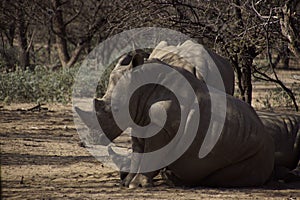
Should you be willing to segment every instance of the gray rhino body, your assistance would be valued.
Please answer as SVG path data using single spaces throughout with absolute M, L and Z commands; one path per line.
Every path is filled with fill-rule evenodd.
M 272 138 L 266 130 L 255 112 L 248 104 L 233 97 L 217 91 L 213 94 L 216 98 L 226 95 L 227 107 L 225 122 L 220 138 L 210 153 L 203 158 L 199 158 L 199 151 L 207 132 L 210 121 L 211 111 L 210 107 L 211 99 L 207 87 L 204 81 L 200 80 L 193 74 L 183 69 L 176 68 L 190 83 L 196 93 L 201 113 L 196 136 L 190 146 L 178 159 L 166 166 L 169 172 L 184 185 L 194 186 L 199 185 L 228 187 L 245 186 L 255 186 L 264 184 L 270 177 L 273 170 L 274 158 L 274 143 Z M 171 141 L 176 135 L 180 119 L 180 106 L 174 96 L 170 91 L 154 85 L 150 85 L 141 89 L 135 96 L 131 98 L 130 110 L 131 116 L 134 116 L 134 122 L 142 126 L 146 125 L 149 121 L 149 110 L 152 105 L 157 104 L 166 111 L 167 116 L 167 120 L 159 133 L 152 137 L 148 138 L 132 137 L 132 146 L 133 152 L 145 153 L 155 151 L 163 147 Z M 144 173 L 129 173 L 124 180 L 124 185 L 133 188 L 140 186 L 147 186 L 152 185 L 152 179 L 160 169 Z M 107 119 L 103 119 L 103 105 L 107 105 L 101 100 L 95 100 L 95 107 L 99 123 L 104 120 L 108 123 L 115 124 L 115 122 Z M 174 80 L 171 74 L 163 78 L 166 81 L 171 81 L 181 92 L 180 87 L 182 80 L 178 79 Z M 131 168 L 138 169 L 140 161 L 131 158 Z M 157 157 L 155 162 L 159 163 L 164 161 L 167 157 Z M 150 67 L 142 67 L 144 73 L 151 73 Z M 103 131 L 108 133 L 119 129 L 111 126 L 111 128 Z M 188 126 L 190 116 L 188 113 L 185 117 L 186 126 Z M 188 110 L 192 110 L 192 105 L 184 107 Z M 133 60 L 132 67 L 137 66 Z M 215 125 L 218 126 L 218 121 L 214 121 Z M 78 114 L 82 112 L 77 109 Z M 158 121 L 156 125 L 161 126 Z M 128 123 L 128 128 L 132 125 Z
M 168 50 L 166 54 L 162 54 L 161 48 L 156 49 L 160 51 L 153 51 L 150 60 L 157 59 L 164 60 L 168 65 L 173 64 L 177 66 L 192 84 L 199 97 L 199 107 L 201 111 L 201 118 L 197 135 L 194 142 L 186 152 L 177 160 L 166 167 L 169 173 L 168 178 L 184 185 L 197 185 L 220 186 L 228 187 L 231 186 L 249 186 L 260 185 L 266 182 L 270 176 L 274 166 L 274 155 L 276 165 L 288 167 L 290 169 L 294 168 L 297 158 L 299 161 L 299 126 L 295 126 L 299 123 L 299 117 L 290 124 L 295 128 L 290 129 L 286 125 L 286 117 L 280 117 L 266 113 L 259 113 L 260 120 L 255 112 L 252 108 L 243 102 L 229 95 L 226 96 L 227 102 L 227 108 L 225 124 L 224 128 L 218 142 L 209 155 L 199 160 L 198 153 L 207 129 L 209 116 L 210 116 L 208 92 L 203 81 L 203 72 L 199 75 L 199 70 L 195 70 L 195 66 L 200 66 L 186 63 L 186 59 L 176 62 L 177 57 L 172 55 Z M 157 136 L 146 139 L 140 139 L 132 136 L 132 150 L 138 152 L 150 152 L 158 149 L 162 147 L 170 141 L 176 133 L 176 113 L 179 113 L 177 102 L 172 95 L 161 88 L 157 88 L 152 96 L 145 98 L 145 95 L 137 97 L 131 107 L 131 113 L 137 114 L 140 118 L 135 119 L 140 123 L 149 121 L 147 112 L 151 105 L 162 99 L 167 100 L 159 103 L 167 110 L 168 120 L 162 130 Z M 95 99 L 94 104 L 97 119 L 101 126 L 107 138 L 112 141 L 122 133 L 122 130 L 118 127 L 113 118 L 111 111 L 111 100 L 112 92 L 117 82 L 122 75 L 133 67 L 143 63 L 143 58 L 136 56 L 124 56 L 119 62 L 111 74 L 108 88 L 106 93 L 103 98 L 99 100 Z M 151 185 L 152 179 L 157 173 L 157 170 L 149 173 L 130 173 L 124 176 L 123 184 L 130 187 L 145 186 Z M 233 93 L 232 87 L 234 83 L 230 65 L 223 65 L 227 66 L 222 76 L 227 94 Z M 92 128 L 90 114 L 83 111 L 76 109 L 85 124 Z M 106 145 L 109 141 L 105 138 L 102 143 Z M 149 88 L 139 92 L 144 95 Z M 180 80 L 174 80 L 174 84 L 179 84 Z M 222 64 L 222 58 L 219 64 L 218 69 Z M 229 75 L 224 75 L 225 72 L 229 72 Z M 274 145 L 276 149 L 274 154 Z M 131 164 L 135 165 L 136 161 Z M 292 114 L 289 118 L 293 118 Z M 158 158 L 158 162 L 162 158 Z
M 257 112 L 262 122 L 273 138 L 275 147 L 275 166 L 280 167 L 284 167 L 290 170 L 292 170 L 296 168 L 300 158 L 300 116 L 293 114 L 284 114 L 264 112 Z

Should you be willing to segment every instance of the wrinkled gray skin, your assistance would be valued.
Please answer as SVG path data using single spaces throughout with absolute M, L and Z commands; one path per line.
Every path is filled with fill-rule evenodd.
M 275 178 L 280 179 L 284 179 L 288 178 L 292 176 L 291 171 L 296 168 L 300 158 L 300 116 L 293 114 L 283 114 L 264 112 L 257 112 L 257 113 L 261 120 L 264 125 L 274 139 L 275 145 Z M 293 177 L 294 180 L 300 181 L 300 177 Z M 288 181 L 294 181 L 292 180 L 285 180 Z
M 275 171 L 279 168 L 285 168 L 290 170 L 295 168 L 299 159 L 299 134 L 300 121 L 299 116 L 289 115 L 282 115 L 258 112 L 259 116 L 266 127 L 267 131 L 271 134 L 275 141 Z M 143 63 L 144 57 L 137 55 L 133 57 L 128 55 L 121 58 L 110 76 L 109 85 L 105 96 L 99 100 L 95 99 L 94 105 L 98 120 L 102 128 L 106 135 L 101 135 L 102 141 L 99 143 L 105 145 L 112 141 L 122 133 L 122 131 L 115 123 L 112 116 L 110 102 L 111 95 L 114 88 L 121 75 L 132 68 L 132 67 Z M 175 60 L 177 57 L 169 53 L 165 54 L 161 51 L 167 45 L 163 44 L 162 47 L 158 48 L 156 52 L 154 51 L 150 57 L 157 58 L 162 57 L 160 58 L 170 64 L 174 64 L 187 70 L 195 75 L 199 80 L 199 76 L 196 71 L 190 66 L 182 65 L 186 62 L 182 58 L 179 62 Z M 121 178 L 123 181 L 123 185 L 128 186 L 135 187 L 138 185 L 146 186 L 151 184 L 151 176 L 155 176 L 156 172 L 149 176 L 131 174 L 127 175 L 125 172 Z M 91 122 L 91 114 L 83 111 L 77 108 L 75 108 L 83 121 L 90 129 L 99 132 L 95 126 L 94 128 L 95 123 Z M 168 180 L 186 185 L 189 184 L 193 185 L 193 183 L 188 183 L 177 178 L 172 171 L 166 170 L 165 174 Z M 139 139 L 132 137 L 134 151 L 143 152 L 143 148 L 138 145 L 140 143 Z M 230 75 L 227 82 L 224 81 L 225 88 L 231 88 L 234 82 L 232 76 Z M 218 67 L 220 66 L 223 60 L 217 61 L 214 59 L 217 65 L 220 63 Z M 229 70 L 223 69 L 231 74 L 231 68 L 228 64 Z M 157 145 L 161 145 L 162 141 L 157 141 Z M 225 90 L 230 94 L 230 90 Z M 278 175 L 282 177 L 286 175 Z M 230 186 L 229 182 L 226 186 Z M 224 80 L 224 75 L 222 75 L 223 79 Z M 240 122 L 242 125 L 243 121 Z
M 168 173 L 167 177 L 182 185 L 195 186 L 199 185 L 228 187 L 245 186 L 255 186 L 264 184 L 270 177 L 274 166 L 274 143 L 272 138 L 266 130 L 254 110 L 247 104 L 229 95 L 226 96 L 227 102 L 227 110 L 225 122 L 221 135 L 217 143 L 213 149 L 205 158 L 199 159 L 198 154 L 199 150 L 204 138 L 210 122 L 210 100 L 208 91 L 205 83 L 195 77 L 196 75 L 182 69 L 176 68 L 189 81 L 197 96 L 201 113 L 198 131 L 194 141 L 185 153 L 177 160 L 166 167 Z M 170 92 L 159 87 L 151 86 L 142 88 L 140 92 L 132 98 L 131 102 L 130 111 L 136 123 L 141 123 L 140 126 L 149 121 L 148 114 L 148 110 L 152 104 L 157 102 L 158 99 L 166 99 L 161 105 L 165 108 L 167 115 L 167 120 L 164 127 L 159 133 L 152 137 L 144 139 L 132 137 L 132 146 L 133 152 L 152 152 L 163 147 L 171 141 L 177 131 L 180 116 L 173 113 L 180 113 L 178 102 L 174 96 Z M 109 86 L 107 94 L 100 100 L 95 99 L 95 108 L 99 123 L 104 122 L 111 125 L 102 129 L 106 133 L 108 133 L 109 139 L 113 139 L 121 134 L 121 130 L 115 126 L 115 122 L 104 115 L 111 116 L 110 109 L 110 95 L 113 88 L 121 74 L 128 70 L 137 66 L 143 64 L 143 59 L 138 56 L 134 56 L 131 60 L 126 57 L 111 73 Z M 159 170 L 147 173 L 130 173 L 124 177 L 123 184 L 125 186 L 131 188 L 152 186 L 152 178 L 157 175 Z M 75 108 L 78 113 L 84 122 L 89 120 L 83 116 L 84 112 L 77 108 Z M 180 80 L 174 80 L 169 76 L 172 81 L 180 87 Z M 152 91 L 151 95 L 145 97 L 145 93 L 150 90 Z M 139 161 L 131 161 L 131 165 L 137 165 Z M 157 162 L 161 162 L 164 158 L 158 158 Z

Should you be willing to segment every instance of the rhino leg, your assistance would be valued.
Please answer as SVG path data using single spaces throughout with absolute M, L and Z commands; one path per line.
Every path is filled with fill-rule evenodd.
M 132 188 L 145 187 L 152 187 L 153 185 L 153 179 L 159 172 L 159 170 L 156 170 L 156 171 L 144 173 L 128 173 L 128 174 L 124 180 L 122 181 L 122 185 L 126 187 Z M 133 152 L 142 153 L 146 152 L 150 152 L 152 147 L 153 146 L 149 145 L 149 141 L 144 139 L 133 137 L 132 138 L 132 146 Z M 140 161 L 141 163 L 142 156 L 132 156 L 131 161 L 131 166 L 130 166 L 133 171 L 139 171 Z
M 120 170 L 120 178 L 121 180 L 120 185 L 123 186 L 128 187 L 133 178 L 136 176 L 136 173 L 128 173 L 127 171 L 129 170 L 128 166 L 132 165 L 133 162 L 125 156 L 122 156 L 118 154 L 110 147 L 108 147 L 108 152 L 111 157 L 113 161 L 117 166 Z
M 156 172 L 142 173 L 140 173 L 136 174 L 132 180 L 131 181 L 128 187 L 130 188 L 147 187 L 152 187 L 153 185 L 153 179 L 158 173 L 158 171 L 154 171 Z
M 121 186 L 125 187 L 129 187 L 129 185 L 132 180 L 136 175 L 136 173 L 128 173 L 125 178 L 121 180 Z
M 127 176 L 121 182 L 121 184 L 122 186 L 132 188 L 132 189 L 140 187 L 152 187 L 153 185 L 153 177 L 154 177 L 158 174 L 157 170 L 156 172 L 144 173 L 131 173 L 127 174 Z
M 120 171 L 120 178 L 122 182 L 125 178 L 126 178 L 129 173 L 127 172 Z

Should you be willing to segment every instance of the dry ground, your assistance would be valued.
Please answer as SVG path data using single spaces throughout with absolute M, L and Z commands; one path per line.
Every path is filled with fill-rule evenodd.
M 14 104 L 9 106 L 3 105 L 0 109 L 0 134 L 1 156 L 1 172 L 2 194 L 2 199 L 202 199 L 292 199 L 300 199 L 300 184 L 291 184 L 277 183 L 273 182 L 266 186 L 255 188 L 235 188 L 231 189 L 221 188 L 207 188 L 203 187 L 195 188 L 173 188 L 168 186 L 158 177 L 155 181 L 155 187 L 148 189 L 141 189 L 133 190 L 119 187 L 119 178 L 117 172 L 103 165 L 89 154 L 87 150 L 79 145 L 80 140 L 74 125 L 72 113 L 71 105 L 44 105 L 41 107 L 49 109 L 34 112 L 25 110 L 34 106 L 33 104 Z M 259 89 L 255 93 L 256 97 L 260 100 L 266 95 L 266 90 Z M 263 109 L 268 106 L 263 102 L 255 101 L 259 108 Z M 284 75 L 290 78 L 294 74 L 300 75 L 299 71 L 295 72 L 291 71 Z M 257 82 L 254 86 L 258 88 L 265 85 Z M 296 87 L 299 88 L 300 82 L 296 80 Z

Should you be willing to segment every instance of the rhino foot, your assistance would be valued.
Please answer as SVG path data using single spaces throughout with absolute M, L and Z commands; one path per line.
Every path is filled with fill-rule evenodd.
M 124 179 L 121 179 L 120 185 L 124 187 L 129 187 L 129 185 L 132 180 L 135 176 L 137 174 L 130 173 L 129 174 L 128 173 Z
M 143 174 L 135 174 L 137 175 L 133 178 L 128 187 L 131 189 L 132 189 L 140 187 L 153 187 L 153 184 L 152 179 Z
M 127 177 L 129 173 L 128 172 L 124 172 L 120 171 L 119 175 L 120 173 L 120 177 L 121 181 L 122 181 Z
M 148 176 L 148 174 L 137 174 L 129 173 L 124 180 L 121 181 L 121 186 L 130 188 L 131 189 L 132 189 L 140 187 L 144 187 L 142 188 L 149 187 L 153 187 L 152 176 Z
M 300 182 L 300 176 L 292 171 L 288 172 L 290 173 L 287 173 L 283 179 L 285 183 L 298 182 Z
M 300 181 L 300 175 L 299 171 L 297 174 L 297 170 L 292 170 L 292 171 L 289 169 L 285 167 L 275 167 L 275 179 L 278 180 L 284 181 L 286 183 L 296 182 Z

